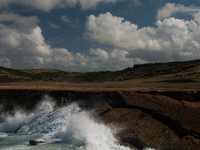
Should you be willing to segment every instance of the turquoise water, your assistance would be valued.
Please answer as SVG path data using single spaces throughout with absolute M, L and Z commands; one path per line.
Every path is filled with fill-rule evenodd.
M 119 145 L 117 140 L 114 136 L 116 132 L 118 132 L 117 128 L 112 128 L 101 123 L 93 118 L 90 112 L 82 111 L 80 109 L 76 103 L 73 103 L 67 106 L 57 109 L 51 97 L 46 95 L 41 102 L 32 113 L 27 113 L 20 110 L 16 111 L 14 115 L 9 115 L 5 114 L 1 116 L 0 125 L 0 149 L 5 150 L 42 150 L 129 150 L 131 148 Z M 45 141 L 46 142 L 35 146 L 29 145 L 29 140 Z

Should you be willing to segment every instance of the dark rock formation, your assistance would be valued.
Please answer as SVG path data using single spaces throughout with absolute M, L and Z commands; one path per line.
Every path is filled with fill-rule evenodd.
M 30 140 L 29 143 L 31 145 L 39 145 L 37 144 L 46 143 L 44 141 L 40 141 Z
M 115 135 L 120 139 L 121 144 L 140 149 L 147 147 L 157 148 L 163 150 L 169 150 L 173 149 L 178 150 L 200 150 L 200 91 L 190 90 L 169 90 L 163 89 L 145 90 L 137 89 L 133 90 L 127 89 L 126 90 L 120 89 L 114 90 L 90 90 L 80 91 L 76 90 L 72 91 L 60 90 L 12 90 L 14 91 L 4 90 L 0 90 L 0 102 L 4 107 L 4 111 L 9 111 L 15 107 L 21 107 L 32 110 L 36 104 L 45 93 L 47 93 L 51 96 L 54 97 L 58 105 L 62 105 L 72 101 L 78 101 L 82 109 L 90 110 L 94 110 L 94 114 L 98 120 L 102 120 L 106 124 L 119 127 L 120 131 Z

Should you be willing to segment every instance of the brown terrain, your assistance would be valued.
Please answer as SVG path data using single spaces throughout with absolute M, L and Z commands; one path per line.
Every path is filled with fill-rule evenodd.
M 31 111 L 36 105 L 39 100 L 46 94 L 53 97 L 56 101 L 58 105 L 67 105 L 67 102 L 61 101 L 64 99 L 68 101 L 75 101 L 79 103 L 80 107 L 84 110 L 93 110 L 96 119 L 102 121 L 108 125 L 120 127 L 121 129 L 116 135 L 122 145 L 130 146 L 137 149 L 141 149 L 148 147 L 164 150 L 200 150 L 200 90 L 189 89 L 145 88 L 88 88 L 76 87 L 68 88 L 70 87 L 32 86 L 12 86 L 7 84 L 0 86 L 0 103 L 3 107 L 2 112 L 11 111 L 15 109 L 25 109 Z
M 46 94 L 54 98 L 59 106 L 66 105 L 70 102 L 78 102 L 82 110 L 92 110 L 97 121 L 102 121 L 108 125 L 120 128 L 120 130 L 116 135 L 121 144 L 138 149 L 149 147 L 161 150 L 200 150 L 200 60 L 193 60 L 193 61 L 147 64 L 136 65 L 132 68 L 129 68 L 119 71 L 112 72 L 108 71 L 81 73 L 67 72 L 56 70 L 41 69 L 17 70 L 0 67 L 0 114 L 6 112 L 12 113 L 13 110 L 22 109 L 29 111 L 33 110 L 42 97 Z

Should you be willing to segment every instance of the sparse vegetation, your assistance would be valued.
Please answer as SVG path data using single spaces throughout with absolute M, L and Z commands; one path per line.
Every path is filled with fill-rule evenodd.
M 169 80 L 157 81 L 158 82 L 162 82 L 175 83 L 188 83 L 197 82 L 197 81 L 190 79 L 178 79 L 174 80 Z
M 200 60 L 192 60 L 194 61 L 178 62 L 160 63 L 136 65 L 132 68 L 127 68 L 123 70 L 114 72 L 110 71 L 90 72 L 83 73 L 71 72 L 66 72 L 57 70 L 45 69 L 37 69 L 19 70 L 11 69 L 0 67 L 0 83 L 21 83 L 26 84 L 24 83 L 29 83 L 29 84 L 34 82 L 38 84 L 41 83 L 46 84 L 50 84 L 76 86 L 83 87 L 87 86 L 104 87 L 161 87 L 176 87 L 180 86 L 185 87 L 192 87 L 199 88 L 200 78 Z

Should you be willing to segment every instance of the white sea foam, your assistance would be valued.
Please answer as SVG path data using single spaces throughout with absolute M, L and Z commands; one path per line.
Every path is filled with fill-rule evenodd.
M 79 146 L 78 150 L 103 150 L 101 149 L 108 150 L 113 150 L 117 149 L 121 150 L 121 149 L 125 150 L 129 150 L 129 148 L 127 147 L 121 146 L 117 144 L 117 141 L 113 134 L 113 133 L 110 127 L 103 125 L 105 124 L 100 124 L 94 121 L 87 112 L 81 112 L 77 114 L 73 114 L 70 119 L 54 132 L 51 135 L 52 137 L 61 139 L 64 142 L 68 143 L 72 145 L 77 145 Z
M 0 138 L 3 138 L 8 136 L 7 133 L 1 132 L 0 133 Z
M 114 130 L 110 127 L 98 122 L 96 122 L 90 113 L 85 111 L 81 111 L 77 104 L 73 103 L 65 107 L 54 110 L 55 105 L 49 96 L 45 96 L 43 100 L 37 107 L 33 113 L 28 114 L 21 112 L 17 112 L 12 116 L 8 115 L 3 123 L 0 124 L 0 132 L 13 132 L 18 129 L 17 134 L 22 135 L 26 134 L 31 135 L 37 134 L 38 133 L 42 135 L 37 140 L 44 140 L 48 142 L 47 146 L 54 143 L 57 144 L 61 143 L 62 147 L 58 149 L 87 150 L 129 150 L 131 148 L 119 145 L 117 140 L 114 135 L 115 135 Z M 144 150 L 153 150 L 148 148 Z M 7 134 L 5 133 L 5 137 Z M 4 136 L 4 134 L 1 135 Z M 30 149 L 30 147 L 27 148 Z M 39 148 L 42 149 L 42 147 Z
M 29 124 L 35 120 L 41 117 L 41 116 L 50 112 L 53 111 L 55 103 L 54 103 L 50 97 L 46 95 L 43 99 L 37 106 L 35 110 L 31 113 L 27 113 L 21 110 L 14 113 L 14 115 L 4 114 L 2 117 L 4 121 L 0 125 L 0 132 L 9 132 L 11 133 L 17 131 L 17 129 L 18 129 L 24 126 Z

